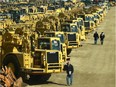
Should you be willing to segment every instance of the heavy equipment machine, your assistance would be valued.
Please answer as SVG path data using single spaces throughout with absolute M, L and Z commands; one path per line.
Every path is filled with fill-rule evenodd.
M 86 34 L 94 30 L 95 26 L 95 24 L 92 18 L 93 17 L 91 17 L 87 14 L 78 14 L 78 17 L 83 18 L 84 22 L 85 26 L 84 24 L 85 30 L 85 32 Z
M 53 56 L 58 55 L 59 58 L 60 58 L 60 61 L 59 61 L 60 63 L 64 63 L 65 60 L 67 60 L 65 59 L 65 60 L 64 59 L 62 59 L 61 55 L 62 56 L 62 52 L 61 51 L 62 51 L 62 48 L 61 48 L 61 42 L 60 42 L 60 38 L 57 37 L 45 37 L 45 36 L 44 37 L 40 37 L 38 38 L 38 47 L 39 49 L 44 49 L 44 50 L 56 50 L 56 51 L 59 51 L 59 55 L 57 54 L 52 53 L 53 55 L 51 56 L 52 58 Z M 57 60 L 58 61 L 57 57 L 56 59 L 55 58 L 54 59 L 51 59 L 51 61 L 54 61 Z M 50 60 L 49 61 L 50 61 Z
M 50 14 L 48 15 L 52 14 L 51 15 L 54 14 L 56 8 L 54 7 L 56 6 L 48 6 L 46 13 L 46 14 Z
M 56 73 L 62 72 L 62 54 L 60 50 L 54 50 L 56 49 L 60 49 L 60 41 L 54 40 L 51 43 L 50 41 L 50 45 L 52 43 L 54 44 L 49 46 L 51 46 L 52 50 L 48 49 L 44 49 L 40 48 L 40 45 L 44 45 L 44 41 L 49 41 L 47 40 L 43 40 L 38 38 L 39 35 L 35 32 L 31 31 L 27 29 L 17 29 L 14 31 L 15 30 L 11 31 L 7 30 L 6 31 L 2 36 L 2 41 L 0 41 L 1 45 L 0 65 L 1 66 L 6 66 L 11 67 L 11 68 L 16 76 L 17 77 L 21 75 L 30 76 L 30 80 L 31 79 L 42 81 L 45 81 L 49 79 L 52 73 L 58 72 Z
M 46 22 L 38 21 L 36 24 L 36 29 L 35 27 L 36 32 L 40 32 L 42 36 L 44 33 L 44 31 L 50 30 L 50 23 Z
M 106 15 L 106 10 L 107 10 L 106 6 L 92 6 L 87 10 L 90 10 L 91 15 L 93 13 L 97 13 L 100 17 L 101 20 L 103 20 Z
M 7 29 L 10 25 L 15 24 L 17 24 L 10 19 L 4 19 L 6 20 L 1 20 L 0 23 L 0 30 L 4 31 L 6 27 Z
M 65 23 L 61 24 L 61 31 L 65 33 L 66 38 L 65 42 L 67 47 L 67 54 L 68 56 L 71 52 L 73 48 L 75 48 L 79 47 L 80 43 L 79 34 L 77 32 L 77 25 L 72 23 Z
M 95 13 L 91 13 L 94 15 L 94 19 L 96 26 L 98 26 L 102 20 L 101 19 L 100 15 L 98 13 L 94 12 Z
M 64 34 L 64 32 L 56 31 L 46 31 L 45 33 L 44 31 L 44 36 L 47 37 L 52 37 L 50 38 L 55 37 L 56 37 L 60 38 L 61 46 L 62 58 L 65 63 L 67 56 L 67 50 L 65 42 L 66 39 L 64 38 L 66 38 Z
M 9 10 L 10 15 L 11 13 L 11 18 L 14 22 L 19 23 L 20 21 L 20 13 L 19 9 L 11 9 L 13 10 Z
M 60 25 L 59 19 L 57 17 L 53 16 L 47 16 L 48 17 L 44 17 L 42 20 L 38 20 L 36 23 L 35 29 L 38 33 L 38 31 L 42 34 L 44 34 L 44 31 L 57 31 L 59 29 Z
M 77 29 L 76 33 L 80 34 L 79 35 L 80 40 L 85 40 L 86 39 L 85 36 L 85 31 L 84 22 L 82 18 L 78 18 L 74 20 L 66 20 L 65 22 L 69 23 L 73 23 L 77 25 Z
M 49 6 L 42 6 L 44 5 L 38 7 L 37 5 L 37 11 L 38 13 L 42 13 L 45 14 L 47 10 L 47 7 Z
M 9 10 L 10 15 L 11 13 L 11 18 L 14 22 L 18 23 L 23 22 L 23 23 L 30 20 L 38 19 L 37 13 L 33 13 L 33 12 L 32 8 L 26 9 L 28 8 L 23 9 L 25 8 L 22 8 L 18 9 L 13 9 Z M 27 12 L 28 10 L 28 14 Z
M 94 24 L 93 26 L 94 28 L 97 27 L 98 23 L 98 20 L 95 20 L 95 18 L 93 14 L 86 14 L 86 18 L 85 21 L 89 21 Z
M 103 22 L 103 20 L 106 14 L 103 9 L 99 8 L 96 12 L 99 14 Z
M 86 38 L 85 32 L 84 21 L 82 18 L 77 18 L 78 22 L 77 21 L 77 26 L 80 28 L 81 32 L 81 40 L 85 40 Z

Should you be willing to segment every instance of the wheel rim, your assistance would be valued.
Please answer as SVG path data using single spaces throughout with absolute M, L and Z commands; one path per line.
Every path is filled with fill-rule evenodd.
M 14 74 L 15 71 L 15 68 L 13 63 L 9 63 L 8 66 L 9 67 L 10 67 Z

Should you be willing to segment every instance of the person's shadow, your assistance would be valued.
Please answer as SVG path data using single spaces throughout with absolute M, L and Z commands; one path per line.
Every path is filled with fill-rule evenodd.
M 55 84 L 61 86 L 68 86 L 66 84 L 58 83 L 50 81 L 44 82 L 32 81 L 33 80 L 29 81 L 24 82 L 30 85 L 36 85 L 49 84 Z
M 66 84 L 58 83 L 50 81 L 48 81 L 48 84 L 54 84 L 62 86 L 68 86 Z
M 98 43 L 97 44 L 91 43 L 86 43 L 84 44 L 91 45 L 102 45 Z

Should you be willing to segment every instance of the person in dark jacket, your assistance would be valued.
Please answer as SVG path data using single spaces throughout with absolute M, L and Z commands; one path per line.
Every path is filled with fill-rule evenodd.
M 64 69 L 62 70 L 66 71 L 67 75 L 66 79 L 67 83 L 68 86 L 72 85 L 72 82 L 74 69 L 72 64 L 70 64 L 70 58 L 67 58 L 67 63 L 64 65 Z
M 97 31 L 96 31 L 93 36 L 94 38 L 94 44 L 97 44 L 97 40 L 99 39 L 99 35 L 98 35 Z
M 103 45 L 104 40 L 105 36 L 104 32 L 101 32 L 100 37 L 101 45 Z

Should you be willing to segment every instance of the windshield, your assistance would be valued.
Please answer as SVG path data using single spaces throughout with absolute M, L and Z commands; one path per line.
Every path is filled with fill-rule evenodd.
M 86 27 L 90 27 L 90 23 L 89 22 L 85 22 L 84 25 Z
M 99 11 L 98 13 L 99 15 L 103 14 L 103 11 Z
M 93 15 L 95 16 L 93 17 L 98 19 L 98 16 L 97 15 Z
M 62 34 L 57 34 L 56 37 L 59 37 L 62 44 L 63 42 L 64 44 L 64 35 Z
M 81 28 L 79 27 L 84 25 L 84 24 L 82 20 L 80 20 L 76 23 L 79 28 Z
M 55 10 L 55 7 L 48 7 L 48 10 Z
M 44 12 L 44 9 L 39 7 L 38 6 L 38 10 L 37 8 L 38 12 Z
M 71 32 L 78 32 L 77 28 L 78 27 L 74 25 L 72 26 L 71 27 Z
M 80 27 L 80 25 L 79 21 L 74 23 L 79 27 Z
M 63 25 L 61 29 L 61 31 L 68 32 L 70 32 L 70 25 Z
M 83 18 L 84 21 L 85 19 L 85 15 L 78 15 L 78 17 Z
M 57 40 L 52 40 L 52 50 L 60 50 L 60 42 Z
M 92 15 L 91 20 L 94 21 L 94 16 L 93 17 Z
M 26 14 L 26 12 L 27 14 L 26 9 L 22 9 L 21 12 L 21 14 Z
M 91 17 L 87 16 L 85 17 L 85 21 L 91 21 Z
M 79 23 L 82 27 L 84 25 L 82 20 L 79 20 Z
M 39 45 L 38 46 L 39 49 L 50 49 L 50 41 L 47 39 L 39 39 L 38 42 Z
M 29 12 L 32 13 L 33 13 L 33 9 L 29 9 Z
M 103 14 L 103 11 L 100 11 L 100 14 Z
M 20 13 L 20 11 L 18 10 L 10 10 L 9 13 L 12 14 L 19 15 Z
M 53 33 L 45 33 L 45 36 L 50 37 L 54 37 L 56 35 Z
M 99 19 L 100 18 L 99 15 L 95 14 L 94 17 L 95 18 Z

